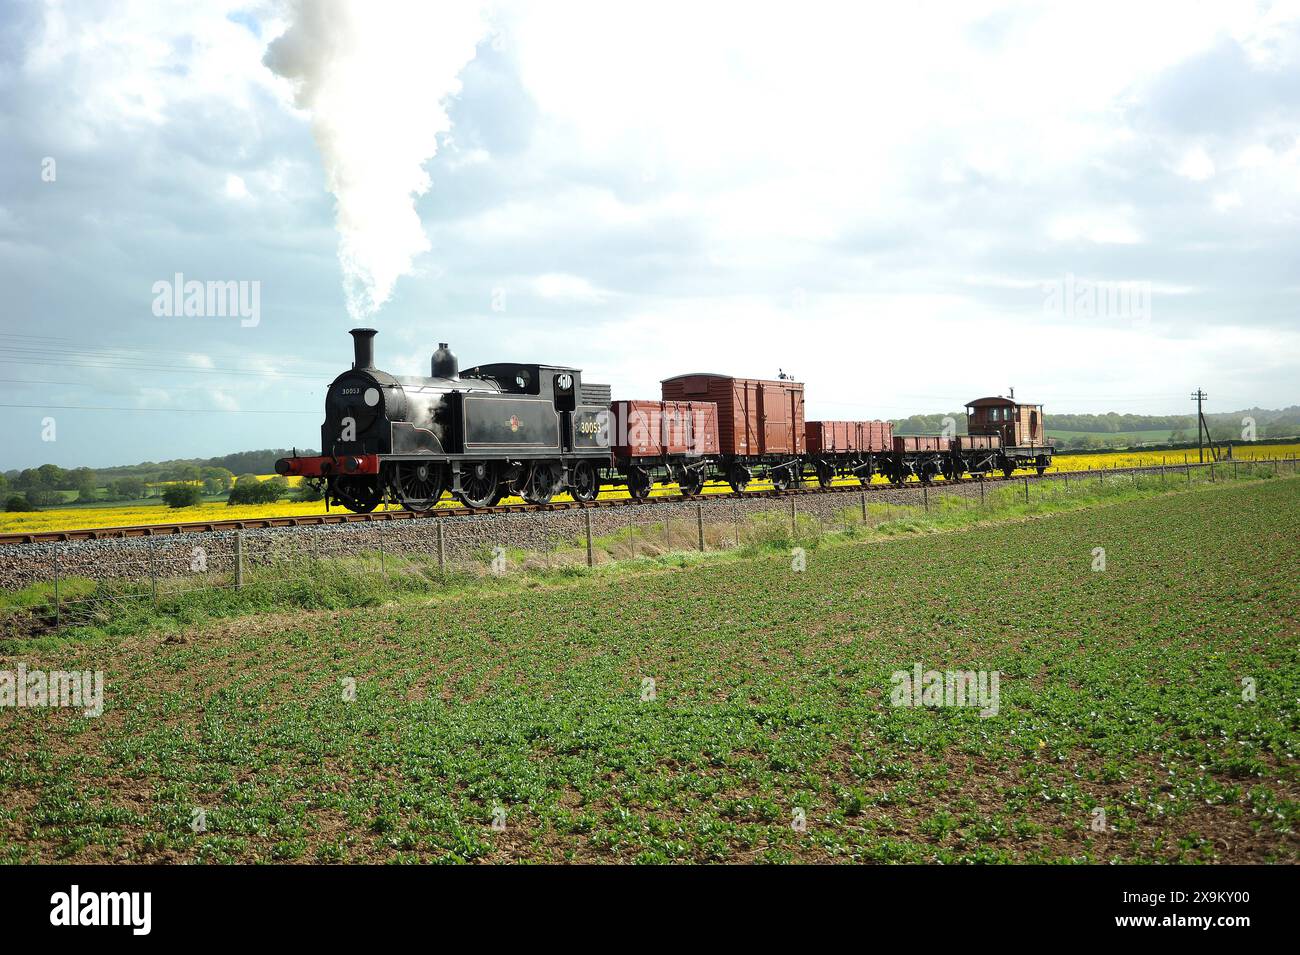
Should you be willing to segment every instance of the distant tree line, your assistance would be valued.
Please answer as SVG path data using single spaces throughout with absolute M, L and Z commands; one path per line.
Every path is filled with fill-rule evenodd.
M 1044 421 L 1049 435 L 1061 432 L 1084 432 L 1059 441 L 1058 446 L 1081 449 L 1094 449 L 1129 446 L 1132 442 L 1127 436 L 1136 432 L 1164 432 L 1158 443 L 1195 443 L 1197 434 L 1196 415 L 1175 415 L 1167 416 L 1120 414 L 1114 412 L 1105 414 L 1045 414 Z M 1300 406 L 1280 410 L 1256 409 L 1205 415 L 1210 432 L 1209 440 L 1218 443 L 1243 441 L 1246 418 L 1253 419 L 1256 439 L 1300 436 Z M 966 434 L 966 416 L 964 411 L 915 415 L 891 421 L 897 434 L 935 434 L 944 432 L 945 418 L 952 418 L 956 434 Z
M 8 510 L 30 509 L 76 503 L 141 501 L 151 497 L 162 497 L 170 504 L 183 499 L 221 496 L 230 492 L 235 483 L 235 473 L 266 473 L 274 469 L 274 461 L 291 453 L 285 449 L 266 449 L 236 453 L 209 459 L 183 459 L 100 469 L 82 468 L 66 469 L 52 463 L 21 470 L 15 469 L 0 474 L 0 499 Z M 167 500 L 169 489 L 178 485 L 192 486 L 193 491 L 173 491 Z M 314 454 L 310 449 L 302 449 L 301 454 Z

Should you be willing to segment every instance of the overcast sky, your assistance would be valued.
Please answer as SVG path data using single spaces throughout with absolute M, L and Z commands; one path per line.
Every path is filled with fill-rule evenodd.
M 9 3 L 0 8 L 0 405 L 0 470 L 44 463 L 102 466 L 274 446 L 317 446 L 325 384 L 351 361 L 346 278 L 359 253 L 339 238 L 353 227 L 400 247 L 369 250 L 395 268 L 387 300 L 371 315 L 379 366 L 403 374 L 425 369 L 437 341 L 449 341 L 464 365 L 504 359 L 574 364 L 624 397 L 656 397 L 660 378 L 698 369 L 773 378 L 782 367 L 806 382 L 809 418 L 871 418 L 956 409 L 968 399 L 1008 389 L 1058 412 L 1188 412 L 1190 391 L 1205 387 L 1211 411 L 1300 403 L 1300 9 L 1296 3 L 850 4 L 578 4 L 496 7 L 476 26 L 370 3 L 354 22 L 343 6 L 207 3 Z M 259 319 L 155 315 L 155 283 L 186 280 L 259 282 Z M 320 42 L 348 47 L 354 32 L 361 52 L 346 63 L 366 81 L 334 84 L 352 112 L 330 127 L 293 79 Z M 325 156 L 341 140 L 352 155 L 336 167 Z M 297 22 L 300 30 L 269 59 L 271 44 Z

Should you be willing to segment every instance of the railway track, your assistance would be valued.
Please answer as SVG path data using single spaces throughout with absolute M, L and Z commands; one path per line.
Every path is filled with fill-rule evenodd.
M 638 500 L 628 497 L 599 498 L 591 502 L 560 501 L 537 505 L 524 503 L 474 509 L 462 506 L 440 507 L 430 511 L 390 510 L 361 514 L 343 511 L 313 515 L 233 519 L 220 521 L 176 522 L 139 525 L 0 534 L 0 545 L 8 545 L 130 538 L 268 528 L 421 520 L 488 514 L 543 512 L 668 503 L 691 503 L 711 500 L 785 498 L 811 494 L 871 494 L 889 491 L 921 491 L 924 487 L 941 490 L 945 487 L 980 483 L 977 479 L 966 478 L 957 482 L 940 481 L 925 486 L 916 481 L 903 484 L 854 484 L 792 488 L 781 491 L 772 489 L 741 492 L 715 491 L 697 495 L 665 494 Z M 1054 480 L 1072 477 L 1094 477 L 1099 471 L 1054 472 L 1040 477 L 1036 475 L 988 476 L 984 483 Z M 1182 470 L 1184 466 L 1152 466 L 1105 469 L 1104 474 Z

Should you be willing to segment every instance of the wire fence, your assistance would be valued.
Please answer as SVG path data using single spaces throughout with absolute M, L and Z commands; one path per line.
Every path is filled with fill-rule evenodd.
M 187 594 L 264 587 L 296 587 L 308 592 L 329 574 L 384 578 L 407 587 L 436 588 L 454 579 L 589 567 L 694 552 L 706 553 L 769 545 L 800 546 L 830 534 L 905 531 L 907 523 L 1045 504 L 1084 495 L 1117 494 L 1130 487 L 1156 489 L 1297 474 L 1297 461 L 1291 458 L 1164 466 L 1115 473 L 1108 470 L 997 482 L 968 481 L 915 488 L 801 494 L 782 498 L 719 498 L 539 512 L 498 513 L 409 520 L 290 527 L 24 545 L 0 553 L 0 589 L 35 591 L 46 626 L 55 629 L 95 621 L 130 603 L 170 601 Z

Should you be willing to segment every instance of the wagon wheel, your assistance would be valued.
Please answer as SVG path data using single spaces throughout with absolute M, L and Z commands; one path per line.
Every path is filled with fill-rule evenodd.
M 461 491 L 455 496 L 466 506 L 472 508 L 492 507 L 499 502 L 501 495 L 498 485 L 498 472 L 495 462 L 472 462 L 461 474 Z
M 335 498 L 346 508 L 358 513 L 370 513 L 378 506 L 382 499 L 383 494 L 377 478 L 366 476 L 344 476 L 336 479 L 334 486 Z
M 1005 478 L 1011 478 L 1015 470 L 1013 465 L 1003 466 L 1002 470 Z
M 413 511 L 424 512 L 432 509 L 440 499 L 446 483 L 446 470 L 440 463 L 405 461 L 396 463 L 393 479 L 393 485 L 399 500 L 403 506 Z
M 679 483 L 679 488 L 684 496 L 692 497 L 701 493 L 705 482 L 702 471 L 698 469 L 686 469 L 683 474 Z
M 779 491 L 785 491 L 791 486 L 791 479 L 789 469 L 784 467 L 772 470 L 770 473 L 770 477 L 774 490 Z
M 751 477 L 749 470 L 741 464 L 733 464 L 728 473 L 728 482 L 735 493 L 743 493 L 747 490 Z
M 629 471 L 627 478 L 627 486 L 629 494 L 633 499 L 643 500 L 649 497 L 652 483 L 647 472 L 640 468 L 634 468 Z
M 528 503 L 538 505 L 549 503 L 553 497 L 558 483 L 556 470 L 555 466 L 548 462 L 534 462 L 530 470 L 529 476 L 520 491 L 522 498 Z
M 834 468 L 828 465 L 822 464 L 816 465 L 816 475 L 819 485 L 823 488 L 828 488 L 832 485 L 835 474 Z
M 595 500 L 599 492 L 599 480 L 594 466 L 590 462 L 582 461 L 576 464 L 572 470 L 571 483 L 569 491 L 575 501 L 588 502 Z

